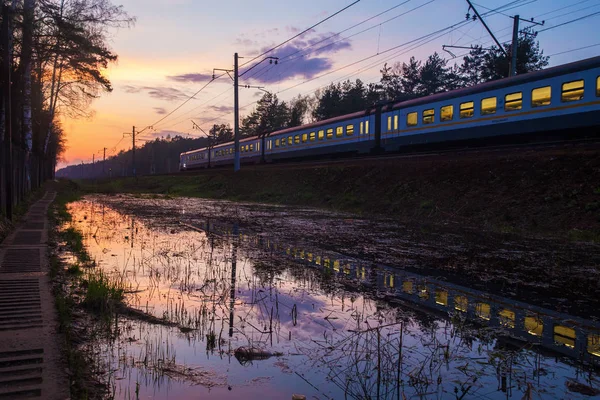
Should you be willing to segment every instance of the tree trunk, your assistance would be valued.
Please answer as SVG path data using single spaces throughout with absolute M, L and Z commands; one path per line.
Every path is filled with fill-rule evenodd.
M 33 39 L 35 0 L 24 0 L 23 17 L 23 41 L 21 59 L 23 74 L 23 108 L 22 121 L 23 141 L 25 152 L 24 161 L 25 165 L 25 190 L 30 191 L 32 186 L 31 173 L 32 168 L 31 161 L 31 154 L 33 146 L 33 137 L 31 120 L 32 116 L 31 91 L 32 77 L 32 66 L 31 66 Z

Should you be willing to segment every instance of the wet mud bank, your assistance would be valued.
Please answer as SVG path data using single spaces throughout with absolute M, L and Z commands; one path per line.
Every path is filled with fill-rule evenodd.
M 600 148 L 597 143 L 525 150 L 486 151 L 366 161 L 352 160 L 339 164 L 314 166 L 278 164 L 264 167 L 246 166 L 237 175 L 224 168 L 189 175 L 111 179 L 83 184 L 86 190 L 105 194 L 128 193 L 147 193 L 305 206 L 358 213 L 364 216 L 385 216 L 416 227 L 431 225 L 452 226 L 454 230 L 463 228 L 538 237 L 557 237 L 565 240 L 600 242 Z
M 119 314 L 111 321 L 113 334 L 89 344 L 113 398 L 179 398 L 212 397 L 221 399 L 290 398 L 295 393 L 318 399 L 411 398 L 585 398 L 599 389 L 600 327 L 598 320 L 598 247 L 593 244 L 574 244 L 559 240 L 518 238 L 508 235 L 438 227 L 416 228 L 389 218 L 361 218 L 354 214 L 297 207 L 188 198 L 120 195 L 90 195 L 69 205 L 70 227 L 79 231 L 95 270 L 122 283 L 125 307 L 138 312 Z

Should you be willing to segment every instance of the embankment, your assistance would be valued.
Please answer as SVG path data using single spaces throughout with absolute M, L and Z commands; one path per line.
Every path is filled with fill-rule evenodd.
M 243 166 L 240 172 L 234 173 L 228 168 L 212 169 L 194 174 L 111 179 L 81 182 L 85 191 L 103 193 L 142 193 L 238 200 L 318 207 L 354 212 L 365 216 L 377 215 L 395 218 L 405 223 L 428 224 L 448 224 L 471 228 L 518 234 L 566 237 L 572 240 L 600 241 L 600 144 L 582 144 L 560 147 L 512 150 L 492 150 L 365 161 L 353 160 L 342 164 Z

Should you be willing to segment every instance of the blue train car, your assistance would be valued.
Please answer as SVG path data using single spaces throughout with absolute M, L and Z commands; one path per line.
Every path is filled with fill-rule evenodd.
M 241 162 L 270 162 L 288 159 L 298 159 L 345 154 L 360 154 L 383 151 L 400 151 L 407 146 L 455 142 L 495 137 L 500 138 L 518 135 L 542 134 L 549 135 L 555 132 L 591 131 L 593 135 L 598 134 L 593 130 L 600 125 L 600 56 L 589 59 L 526 74 L 485 83 L 472 87 L 373 108 L 322 121 L 272 132 L 260 138 L 256 137 L 242 140 L 240 146 Z M 227 142 L 210 149 L 200 149 L 180 154 L 180 170 L 234 164 L 234 142 Z

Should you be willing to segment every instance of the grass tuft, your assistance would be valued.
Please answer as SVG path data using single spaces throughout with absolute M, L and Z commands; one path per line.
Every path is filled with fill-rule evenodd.
M 118 304 L 122 302 L 124 298 L 125 288 L 122 280 L 111 278 L 99 270 L 89 273 L 83 284 L 87 287 L 85 297 L 83 303 L 86 308 L 91 311 L 108 316 L 114 315 Z

